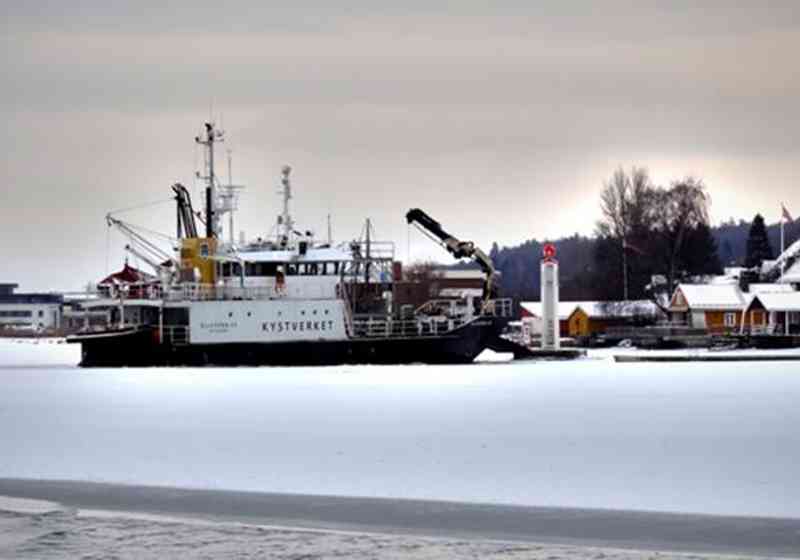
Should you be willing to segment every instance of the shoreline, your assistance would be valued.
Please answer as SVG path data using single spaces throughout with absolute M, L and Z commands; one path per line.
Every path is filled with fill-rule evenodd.
M 598 547 L 637 551 L 666 551 L 674 553 L 707 553 L 719 555 L 759 555 L 800 557 L 800 519 L 711 515 L 481 504 L 409 499 L 365 498 L 176 488 L 92 482 L 0 478 L 0 495 L 18 499 L 41 500 L 84 511 L 86 515 L 96 512 L 154 516 L 276 527 L 299 531 L 318 531 L 544 544 L 563 546 Z

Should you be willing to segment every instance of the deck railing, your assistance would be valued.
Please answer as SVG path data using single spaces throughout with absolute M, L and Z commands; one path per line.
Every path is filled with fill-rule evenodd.
M 284 290 L 265 286 L 251 287 L 229 286 L 219 286 L 211 284 L 191 283 L 186 282 L 172 286 L 165 290 L 158 284 L 131 284 L 121 288 L 104 288 L 97 294 L 101 297 L 128 300 L 134 299 L 176 301 L 204 301 L 227 300 L 259 300 L 280 298 L 286 295 Z
M 273 299 L 282 297 L 286 294 L 281 290 L 277 290 L 271 287 L 262 286 L 256 287 L 224 286 L 219 286 L 207 284 L 184 283 L 170 289 L 167 293 L 165 299 L 171 301 L 205 301 L 228 300 L 256 300 Z
M 485 313 L 500 318 L 511 318 L 513 315 L 513 300 L 510 298 L 497 298 L 499 299 L 490 300 L 486 306 Z
M 407 337 L 432 336 L 445 334 L 458 328 L 467 323 L 469 319 L 449 319 L 432 317 L 428 319 L 396 319 L 381 317 L 375 318 L 371 317 L 357 316 L 353 321 L 353 336 L 370 338 Z

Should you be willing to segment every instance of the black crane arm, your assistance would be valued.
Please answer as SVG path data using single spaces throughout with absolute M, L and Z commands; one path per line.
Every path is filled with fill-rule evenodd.
M 406 215 L 407 222 L 414 225 L 436 237 L 447 250 L 456 258 L 470 258 L 478 264 L 486 276 L 485 292 L 487 298 L 492 297 L 496 293 L 495 278 L 496 271 L 490 258 L 470 241 L 461 241 L 444 230 L 440 224 L 421 209 L 417 208 L 408 211 Z
M 197 238 L 197 230 L 195 221 L 195 217 L 189 193 L 185 186 L 179 183 L 175 183 L 172 187 L 175 194 L 175 198 L 177 209 L 177 235 L 179 239 L 182 235 L 187 238 Z

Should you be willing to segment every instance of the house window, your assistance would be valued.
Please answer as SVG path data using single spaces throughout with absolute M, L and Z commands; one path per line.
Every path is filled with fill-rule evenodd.
M 736 325 L 736 314 L 734 313 L 725 313 L 724 318 L 724 323 L 725 327 L 735 327 Z

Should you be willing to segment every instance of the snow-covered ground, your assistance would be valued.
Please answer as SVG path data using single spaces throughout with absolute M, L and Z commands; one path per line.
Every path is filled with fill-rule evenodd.
M 800 517 L 800 487 L 795 480 L 800 457 L 800 362 L 679 363 L 617 364 L 608 351 L 592 352 L 589 359 L 572 362 L 485 363 L 468 366 L 351 366 L 312 368 L 144 369 L 82 370 L 71 365 L 79 360 L 75 345 L 0 341 L 0 477 L 53 478 L 297 493 L 426 498 L 486 502 Z
M 35 367 L 70 366 L 76 366 L 80 360 L 81 352 L 79 344 L 67 344 L 63 338 L 0 338 L 0 367 L 12 366 Z
M 62 508 L 55 504 L 30 500 L 14 500 L 0 496 L 0 558 L 43 558 L 56 559 L 91 558 L 146 559 L 181 558 L 185 560 L 201 559 L 278 558 L 335 558 L 372 559 L 379 558 L 433 560 L 460 558 L 483 558 L 541 560 L 568 558 L 578 560 L 645 560 L 655 558 L 662 560 L 735 560 L 736 556 L 705 553 L 683 553 L 629 550 L 597 547 L 443 537 L 436 537 L 326 529 L 314 529 L 179 517 L 164 515 Z

